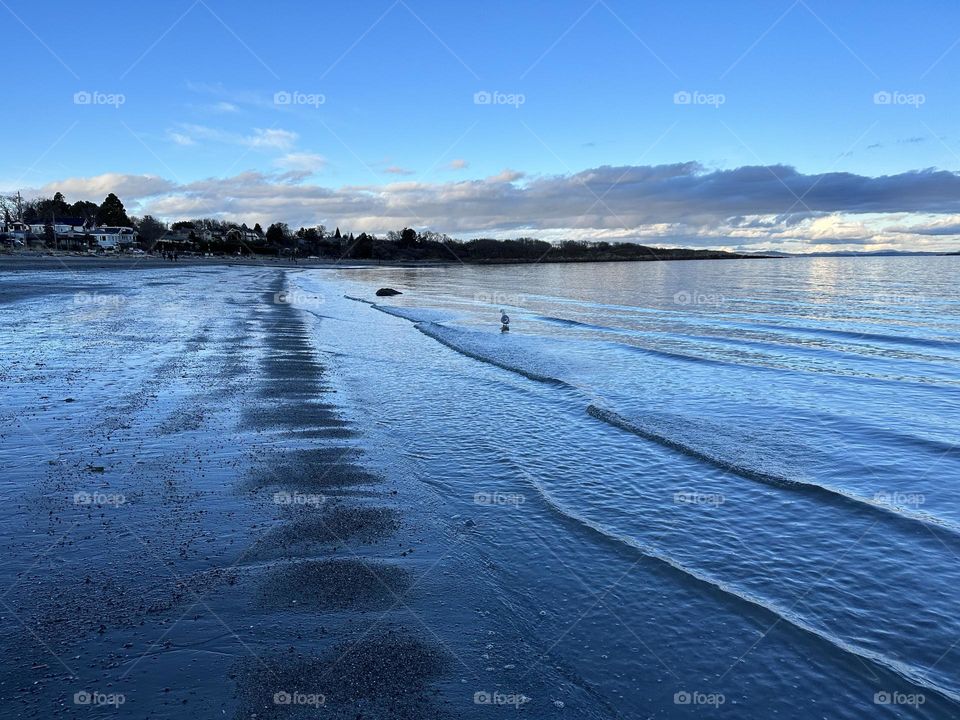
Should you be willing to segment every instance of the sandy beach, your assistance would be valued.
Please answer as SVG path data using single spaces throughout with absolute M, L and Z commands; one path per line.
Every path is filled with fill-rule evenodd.
M 42 346 L 13 360 L 3 375 L 7 391 L 16 394 L 16 418 L 4 410 L 4 463 L 10 483 L 25 488 L 5 526 L 5 540 L 24 555 L 5 600 L 4 643 L 22 651 L 5 657 L 3 691 L 8 717 L 49 717 L 53 708 L 68 715 L 87 712 L 74 694 L 122 698 L 114 704 L 123 716 L 290 717 L 322 711 L 328 717 L 441 717 L 446 714 L 434 683 L 448 673 L 452 657 L 410 616 L 417 601 L 411 587 L 431 559 L 396 479 L 371 474 L 355 463 L 362 452 L 362 430 L 341 419 L 300 312 L 274 298 L 287 287 L 283 271 L 259 270 L 238 287 L 210 274 L 228 296 L 220 302 L 189 303 L 190 323 L 148 323 L 122 331 L 123 353 L 137 353 L 137 377 L 123 378 L 122 358 L 113 373 L 73 366 L 64 354 Z M 126 288 L 77 278 L 73 285 L 59 272 L 44 286 L 21 287 L 7 275 L 0 301 L 58 293 L 86 293 L 91 303 L 86 323 L 76 325 L 78 357 L 117 321 L 115 311 Z M 116 267 L 109 261 L 73 260 L 71 268 Z M 161 276 L 150 281 L 161 298 L 165 280 Z M 165 352 L 171 343 L 184 352 Z

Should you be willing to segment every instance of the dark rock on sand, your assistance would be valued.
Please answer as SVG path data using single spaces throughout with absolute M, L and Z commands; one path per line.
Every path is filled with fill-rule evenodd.
M 382 297 L 389 296 L 393 296 L 402 294 L 401 292 L 391 288 L 381 288 L 376 291 L 376 296 Z

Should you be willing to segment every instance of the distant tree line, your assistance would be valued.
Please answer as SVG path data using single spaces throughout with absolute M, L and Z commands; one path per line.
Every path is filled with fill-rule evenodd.
M 100 205 L 87 201 L 67 202 L 62 193 L 56 192 L 53 197 L 13 202 L 14 198 L 0 197 L 5 224 L 18 219 L 28 224 L 52 223 L 64 218 L 81 219 L 88 224 L 135 227 L 138 231 L 140 247 L 149 250 L 176 247 L 182 251 L 236 255 L 260 255 L 371 260 L 386 262 L 422 261 L 480 263 L 553 262 L 583 262 L 629 260 L 700 259 L 754 257 L 714 250 L 662 249 L 627 243 L 592 242 L 567 240 L 555 244 L 527 237 L 503 240 L 484 238 L 457 240 L 441 233 L 404 228 L 381 237 L 364 232 L 343 234 L 337 226 L 332 233 L 323 225 L 292 231 L 285 222 L 272 223 L 264 232 L 258 222 L 253 228 L 213 218 L 204 218 L 176 221 L 169 225 L 153 216 L 129 217 L 121 200 L 111 192 Z

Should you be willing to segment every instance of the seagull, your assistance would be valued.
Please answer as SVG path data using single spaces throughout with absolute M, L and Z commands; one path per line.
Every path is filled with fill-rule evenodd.
M 501 309 L 501 315 L 500 320 L 502 325 L 501 330 L 505 331 L 509 330 L 510 319 L 504 310 Z

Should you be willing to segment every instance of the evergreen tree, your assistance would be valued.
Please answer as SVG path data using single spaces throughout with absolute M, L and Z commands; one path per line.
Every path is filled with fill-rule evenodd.
M 290 234 L 289 228 L 286 223 L 274 223 L 267 228 L 266 238 L 269 244 L 280 246 L 284 245 Z
M 141 243 L 149 248 L 153 247 L 155 243 L 163 237 L 167 230 L 166 225 L 156 219 L 152 215 L 147 215 L 140 220 L 138 224 L 138 230 Z
M 130 226 L 131 222 L 120 199 L 114 194 L 110 192 L 104 200 L 99 209 L 96 216 L 97 224 L 103 226 Z

